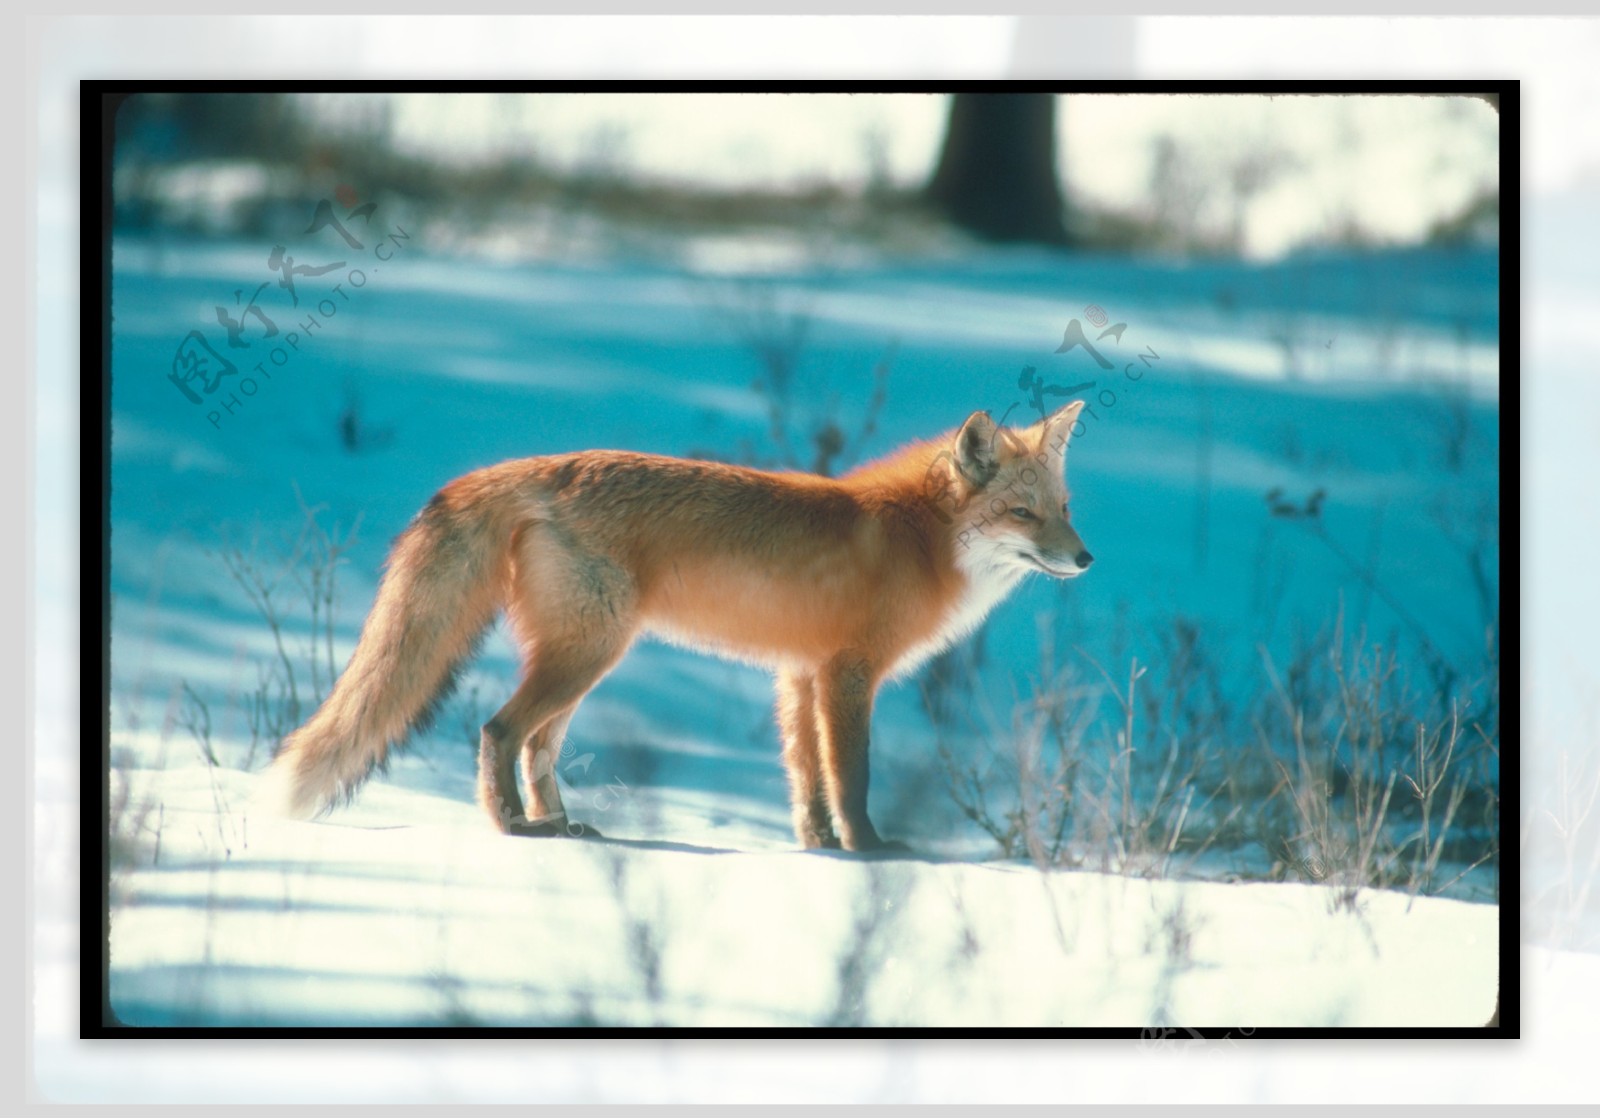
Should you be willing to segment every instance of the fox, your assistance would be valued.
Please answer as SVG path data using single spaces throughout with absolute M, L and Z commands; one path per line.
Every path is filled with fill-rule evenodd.
M 427 725 L 490 626 L 503 614 L 523 659 L 517 688 L 480 729 L 476 799 L 497 829 L 511 836 L 578 835 L 586 830 L 567 816 L 554 771 L 567 728 L 581 702 L 642 635 L 760 666 L 775 675 L 778 725 L 796 840 L 803 847 L 865 852 L 890 847 L 868 818 L 870 716 L 879 687 L 907 675 L 972 630 L 1030 573 L 1073 579 L 1094 561 L 1071 521 L 1064 459 L 1084 403 L 1080 399 L 1026 427 L 1005 427 L 980 410 L 958 427 L 835 477 L 622 451 L 593 450 L 512 460 L 465 473 L 440 489 L 394 541 L 372 607 L 345 670 L 319 708 L 282 742 L 268 773 L 279 812 L 310 819 L 345 801 L 415 731 Z

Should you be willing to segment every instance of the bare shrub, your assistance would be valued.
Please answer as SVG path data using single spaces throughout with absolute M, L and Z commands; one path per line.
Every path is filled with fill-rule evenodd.
M 296 532 L 285 534 L 269 549 L 256 534 L 246 546 L 225 538 L 218 555 L 231 578 L 266 625 L 272 639 L 272 656 L 255 660 L 256 685 L 240 700 L 251 740 L 242 767 L 253 768 L 261 745 L 272 747 L 297 726 L 331 690 L 337 678 L 339 663 L 334 645 L 338 571 L 355 540 L 360 518 L 347 529 L 323 523 L 324 508 L 308 506 L 296 489 L 303 520 Z M 209 743 L 209 724 L 201 748 L 211 766 L 220 761 Z M 191 710 L 207 703 L 185 682 L 184 689 L 192 697 Z
M 1264 654 L 1258 694 L 1243 704 L 1207 656 L 1197 626 L 1179 618 L 1161 644 L 1160 665 L 1147 667 L 1131 657 L 1121 679 L 1081 654 L 1099 678 L 1041 663 L 1040 685 L 1002 721 L 981 713 L 969 734 L 958 735 L 948 715 L 954 695 L 968 698 L 968 710 L 985 711 L 981 690 L 968 674 L 939 684 L 939 705 L 927 702 L 949 794 L 962 813 L 995 841 L 1003 858 L 1028 858 L 1043 869 L 1096 863 L 1107 872 L 1162 876 L 1201 868 L 1206 854 L 1225 856 L 1238 874 L 1321 882 L 1348 892 L 1348 907 L 1362 888 L 1399 888 L 1414 894 L 1447 892 L 1478 866 L 1498 863 L 1498 724 L 1484 721 L 1459 697 L 1408 688 L 1395 651 L 1358 639 L 1348 648 L 1341 628 L 1310 641 L 1281 669 Z

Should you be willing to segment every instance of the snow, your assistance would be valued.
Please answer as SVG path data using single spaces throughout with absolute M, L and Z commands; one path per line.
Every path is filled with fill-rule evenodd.
M 236 800 L 252 785 L 247 776 L 183 766 L 160 774 L 164 843 L 155 867 L 116 878 L 111 995 L 122 1021 L 138 1025 L 410 1025 L 987 1026 L 1445 1026 L 1485 1022 L 1493 1007 L 1499 939 L 1494 907 L 1374 891 L 1350 908 L 1331 906 L 1329 889 L 1298 885 L 1153 881 L 1100 873 L 1041 874 L 1028 866 L 932 859 L 872 860 L 794 852 L 777 835 L 752 844 L 735 825 L 709 827 L 692 812 L 665 813 L 660 830 L 687 840 L 524 840 L 492 834 L 473 806 L 376 784 L 338 824 L 297 824 L 249 815 Z M 598 817 L 633 833 L 639 806 Z
M 1065 323 L 1093 302 L 1128 324 L 1118 361 L 1158 353 L 1139 378 L 1107 373 L 1068 456 L 1075 521 L 1097 563 L 1070 585 L 1029 578 L 991 616 L 980 700 L 1004 711 L 1037 673 L 1041 644 L 1078 651 L 1124 675 L 1131 656 L 1148 665 L 1175 616 L 1195 624 L 1232 686 L 1339 615 L 1419 663 L 1405 623 L 1328 551 L 1264 511 L 1266 491 L 1328 489 L 1328 529 L 1358 548 L 1448 657 L 1471 658 L 1482 643 L 1459 556 L 1428 511 L 1493 495 L 1499 477 L 1493 254 L 1418 251 L 1385 258 L 1310 256 L 1267 267 L 1076 258 L 1024 251 L 760 272 L 710 280 L 669 260 L 495 263 L 447 258 L 413 239 L 307 330 L 334 277 L 270 312 L 303 343 L 273 367 L 252 323 L 232 412 L 189 404 L 166 378 L 176 344 L 239 288 L 260 282 L 269 245 L 118 239 L 115 247 L 112 499 L 112 750 L 135 854 L 114 876 L 111 1001 L 125 1021 L 144 1024 L 1081 1025 L 1085 1026 L 1480 1025 L 1493 1005 L 1498 909 L 1480 876 L 1457 899 L 1228 878 L 1266 876 L 1257 854 L 1194 869 L 1211 880 L 1164 880 L 1109 873 L 1092 851 L 1071 871 L 995 859 L 995 845 L 964 822 L 930 770 L 934 734 L 910 684 L 884 692 L 875 714 L 873 810 L 881 831 L 912 844 L 914 858 L 872 859 L 795 850 L 764 674 L 651 643 L 634 649 L 575 716 L 560 771 L 573 817 L 607 837 L 569 841 L 501 838 L 473 803 L 476 726 L 511 689 L 516 659 L 497 631 L 439 724 L 324 822 L 289 824 L 251 806 L 271 744 L 253 741 L 243 702 L 274 655 L 273 638 L 222 568 L 222 544 L 291 549 L 306 505 L 358 538 L 341 564 L 333 641 L 341 668 L 372 598 L 387 542 L 449 477 L 504 458 L 601 446 L 671 454 L 768 446 L 759 363 L 730 324 L 765 307 L 807 315 L 797 406 L 860 413 L 875 363 L 894 350 L 887 406 L 865 455 L 956 426 L 975 408 L 1025 413 L 1017 372 L 1034 363 L 1052 380 L 1099 377 L 1085 355 L 1053 356 Z M 185 684 L 209 704 L 217 765 L 205 765 L 183 724 Z M 1459 409 L 1481 454 L 1444 466 L 1439 432 Z M 341 446 L 340 417 L 354 393 L 369 443 Z M 303 664 L 308 636 L 301 618 L 285 631 L 290 656 Z M 1193 482 L 1203 454 L 1211 477 L 1203 505 Z

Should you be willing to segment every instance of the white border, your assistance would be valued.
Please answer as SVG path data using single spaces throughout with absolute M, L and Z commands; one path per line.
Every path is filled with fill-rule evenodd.
M 475 1104 L 695 1103 L 1150 1104 L 1444 1102 L 1505 1105 L 1570 1103 L 1596 1096 L 1585 1028 L 1565 1034 L 1551 1017 L 1576 982 L 1594 983 L 1586 962 L 1542 956 L 1525 967 L 1525 1041 L 1519 1044 L 1271 1043 L 1208 1050 L 1175 1068 L 1133 1043 L 851 1041 L 847 1042 L 533 1041 L 271 1044 L 77 1042 L 75 1035 L 76 983 L 46 964 L 77 958 L 41 935 L 35 955 L 16 951 L 39 986 L 4 1003 L 33 1011 L 42 1036 L 18 1038 L 22 1075 L 2 1078 L 30 1115 L 62 1103 L 279 1105 L 294 1102 L 454 1105 Z M 76 443 L 74 371 L 33 365 L 40 337 L 76 311 L 38 283 L 46 259 L 76 258 L 77 242 L 31 235 L 36 220 L 75 186 L 76 77 L 506 76 L 881 77 L 1005 77 L 1012 17 L 964 17 L 960 20 L 788 18 L 779 24 L 748 18 L 665 24 L 642 18 L 538 17 L 486 30 L 477 17 L 430 20 L 425 31 L 394 16 L 283 16 L 166 16 L 158 40 L 129 49 L 151 25 L 139 16 L 30 19 L 22 44 L 24 85 L 9 150 L 30 157 L 15 212 L 27 215 L 29 266 L 6 273 L 23 287 L 4 306 L 25 311 L 11 338 L 26 340 L 32 377 L 7 380 L 14 406 L 1 410 L 14 429 L 0 447 L 23 490 L 8 486 L 6 500 L 56 501 L 75 492 L 66 452 Z M 1236 25 L 1232 54 L 1200 53 L 1192 21 L 1140 20 L 1136 76 L 1419 75 L 1523 77 L 1531 134 L 1538 134 L 1538 106 L 1558 106 L 1574 92 L 1581 40 L 1564 21 L 1506 20 L 1499 29 L 1466 19 L 1428 20 L 1426 56 L 1400 54 L 1382 47 L 1394 21 L 1337 20 L 1337 43 L 1364 43 L 1358 55 L 1296 20 L 1253 19 Z M 29 865 L 44 876 L 61 872 L 60 832 L 74 811 L 41 786 L 53 780 L 50 762 L 76 757 L 76 712 L 69 708 L 78 617 L 70 601 L 32 601 L 32 579 L 13 579 L 23 592 L 34 654 L 4 676 L 35 735 L 27 780 L 16 786 L 28 819 Z M 23 531 L 35 569 L 76 563 L 76 540 Z M 76 917 L 45 906 L 76 895 L 51 878 L 21 930 L 59 928 Z M 831 64 L 844 40 L 856 44 L 843 68 Z M 17 523 L 36 527 L 32 513 L 19 509 Z M 1190 55 L 1160 54 L 1187 41 Z M 1588 1006 L 1572 1023 L 1587 1027 Z

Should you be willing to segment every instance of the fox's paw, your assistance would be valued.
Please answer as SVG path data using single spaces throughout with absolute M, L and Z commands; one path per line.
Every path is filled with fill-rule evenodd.
M 508 823 L 507 834 L 522 837 L 566 837 L 577 838 L 584 837 L 601 838 L 601 833 L 591 826 L 569 821 L 564 812 L 531 820 L 522 817 L 513 817 Z
M 803 830 L 798 836 L 801 846 L 806 849 L 826 849 L 837 850 L 842 848 L 842 844 L 838 837 L 830 831 L 826 832 Z
M 912 849 L 905 843 L 895 840 L 885 840 L 875 836 L 871 841 L 859 842 L 848 848 L 855 853 L 868 856 L 887 857 L 902 856 L 912 854 Z

